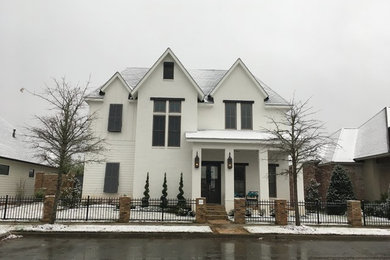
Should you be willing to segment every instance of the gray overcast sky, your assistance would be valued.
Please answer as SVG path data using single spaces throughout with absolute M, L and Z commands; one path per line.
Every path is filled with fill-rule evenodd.
M 171 48 L 187 68 L 205 68 L 228 69 L 239 56 L 253 73 L 284 97 L 290 99 L 295 91 L 295 98 L 304 100 L 312 96 L 311 105 L 319 111 L 318 118 L 326 123 L 328 130 L 332 132 L 342 127 L 356 127 L 390 103 L 390 1 L 369 0 L 333 1 L 298 0 L 290 1 L 204 1 L 200 0 L 130 1 L 11 1 L 0 0 L 0 115 L 17 126 L 31 121 L 32 115 L 46 113 L 40 100 L 19 92 L 22 87 L 38 92 L 43 89 L 45 83 L 51 84 L 51 78 L 64 76 L 73 83 L 85 83 L 91 74 L 92 88 L 97 87 L 110 78 L 113 73 L 129 66 L 151 66 L 167 47 Z

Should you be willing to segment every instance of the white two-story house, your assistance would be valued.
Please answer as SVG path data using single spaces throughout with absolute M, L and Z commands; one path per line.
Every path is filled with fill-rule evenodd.
M 151 68 L 143 68 L 131 67 L 116 73 L 102 86 L 86 98 L 91 112 L 97 116 L 92 127 L 95 133 L 105 139 L 107 147 L 104 162 L 86 164 L 84 178 L 83 195 L 102 196 L 114 196 L 125 195 L 142 199 L 147 173 L 150 179 L 150 196 L 158 199 L 161 195 L 164 173 L 167 175 L 168 197 L 175 198 L 178 193 L 180 174 L 183 173 L 185 197 L 190 198 L 206 197 L 208 203 L 224 204 L 227 210 L 233 208 L 235 197 L 244 197 L 250 190 L 259 193 L 259 199 L 266 200 L 274 197 L 289 199 L 289 179 L 287 175 L 279 174 L 289 169 L 288 156 L 275 149 L 263 129 L 271 127 L 269 117 L 280 117 L 282 113 L 289 109 L 289 103 L 255 77 L 239 58 L 228 70 L 197 69 L 193 70 L 185 68 L 171 50 L 167 49 Z M 303 180 L 299 177 L 299 198 L 303 199 Z

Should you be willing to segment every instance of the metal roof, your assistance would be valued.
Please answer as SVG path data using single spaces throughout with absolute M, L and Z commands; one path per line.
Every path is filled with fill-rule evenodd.
M 188 71 L 198 85 L 206 96 L 215 88 L 218 83 L 229 70 L 202 69 L 189 69 Z M 132 67 L 128 67 L 120 73 L 123 78 L 133 90 L 149 70 L 149 68 Z M 269 96 L 265 103 L 271 105 L 280 105 L 285 106 L 290 104 L 278 94 L 269 87 L 263 82 L 257 78 L 256 79 L 261 86 L 262 86 Z M 94 91 L 87 96 L 89 98 L 104 98 L 99 95 L 100 87 Z

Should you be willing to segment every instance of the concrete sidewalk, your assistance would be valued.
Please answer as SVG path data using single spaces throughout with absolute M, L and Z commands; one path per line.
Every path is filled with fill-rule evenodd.
M 28 224 L 0 225 L 0 237 L 13 233 L 22 234 L 24 233 L 29 234 L 80 234 L 84 233 L 93 234 L 143 234 L 147 235 L 158 234 L 187 234 L 233 236 L 277 236 L 296 237 L 300 236 L 313 237 L 323 236 L 327 237 L 331 236 L 348 237 L 371 237 L 390 238 L 390 229 L 380 228 L 362 228 L 340 227 L 306 226 L 296 226 L 290 225 L 286 226 L 266 225 L 237 225 L 233 224 L 219 225 L 174 224 L 155 225 L 151 224 L 103 224 L 99 223 L 83 224 L 76 223 L 72 224 Z

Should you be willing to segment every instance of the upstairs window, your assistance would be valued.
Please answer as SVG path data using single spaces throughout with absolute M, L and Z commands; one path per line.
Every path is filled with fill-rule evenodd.
M 241 129 L 245 129 L 252 130 L 253 128 L 253 124 L 252 107 L 252 103 L 241 103 Z
M 30 178 L 34 178 L 35 172 L 35 170 L 34 169 L 30 169 L 29 172 L 29 176 Z
M 163 75 L 163 79 L 174 79 L 174 63 L 172 62 L 164 62 Z
M 225 102 L 225 128 L 228 129 L 235 129 L 237 128 L 236 123 L 237 119 L 236 104 L 235 102 Z
M 184 99 L 155 98 L 150 98 L 154 100 L 153 119 L 153 127 L 152 142 L 152 146 L 159 146 L 163 147 L 166 146 L 165 140 L 168 140 L 167 145 L 169 147 L 180 147 L 181 133 L 181 103 Z M 168 104 L 168 111 L 167 108 L 167 102 Z
M 0 164 L 0 175 L 9 175 L 9 167 L 8 165 L 4 165 Z
M 122 122 L 122 115 L 123 105 L 121 104 L 110 104 L 109 114 L 108 125 L 108 131 L 111 132 L 121 132 Z

